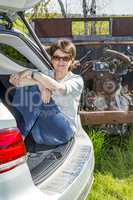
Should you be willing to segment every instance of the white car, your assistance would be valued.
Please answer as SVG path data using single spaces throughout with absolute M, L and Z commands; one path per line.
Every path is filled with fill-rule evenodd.
M 87 196 L 91 188 L 93 180 L 94 160 L 94 155 L 93 146 L 88 136 L 83 129 L 79 117 L 78 122 L 78 128 L 74 138 L 67 144 L 51 148 L 47 146 L 35 144 L 31 138 L 27 139 L 24 145 L 20 132 L 17 127 L 16 121 L 15 119 L 9 110 L 5 100 L 5 92 L 9 86 L 8 80 L 11 73 L 19 71 L 28 68 L 38 69 L 44 73 L 49 73 L 49 58 L 47 54 L 43 49 L 36 36 L 28 23 L 25 19 L 23 13 L 27 8 L 31 8 L 39 0 L 14 0 L 10 1 L 6 0 L 0 0 L 0 5 L 1 19 L 4 19 L 6 22 L 0 26 L 0 95 L 1 99 L 0 106 L 0 200 L 68 200 L 84 200 Z M 12 29 L 12 21 L 19 15 L 29 29 L 33 39 L 30 38 L 22 33 Z M 14 59 L 14 54 L 18 54 L 24 58 L 20 61 L 19 59 Z M 8 48 L 12 49 L 12 55 L 8 52 Z

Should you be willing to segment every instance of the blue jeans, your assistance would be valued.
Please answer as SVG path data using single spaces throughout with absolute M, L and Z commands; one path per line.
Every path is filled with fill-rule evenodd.
M 29 135 L 27 134 L 32 134 L 33 137 L 36 143 L 48 145 L 58 145 L 66 143 L 72 138 L 74 134 L 69 122 L 68 121 L 57 105 L 55 103 L 53 99 L 52 98 L 48 104 L 43 103 L 38 86 L 34 85 L 36 86 L 32 86 L 20 87 L 16 88 L 15 91 L 12 101 L 13 111 L 14 109 L 14 115 L 16 119 L 18 128 L 19 128 L 21 132 L 25 137 Z

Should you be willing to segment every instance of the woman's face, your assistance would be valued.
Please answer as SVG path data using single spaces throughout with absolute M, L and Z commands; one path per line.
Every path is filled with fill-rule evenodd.
M 69 67 L 70 67 L 72 63 L 72 59 L 69 54 L 64 52 L 59 49 L 57 49 L 54 53 L 52 57 L 52 64 L 55 70 L 55 72 L 62 72 L 67 73 L 69 69 Z

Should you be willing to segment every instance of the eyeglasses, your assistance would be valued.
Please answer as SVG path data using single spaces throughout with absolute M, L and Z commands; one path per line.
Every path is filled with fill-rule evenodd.
M 57 55 L 55 55 L 51 58 L 54 59 L 56 61 L 60 61 L 61 59 L 65 62 L 69 62 L 71 59 L 71 57 L 70 56 L 66 56 L 62 57 Z

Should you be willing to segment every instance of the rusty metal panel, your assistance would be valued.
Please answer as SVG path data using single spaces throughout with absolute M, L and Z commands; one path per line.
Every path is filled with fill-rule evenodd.
M 114 124 L 129 123 L 133 123 L 133 111 L 127 111 L 129 112 L 121 111 L 99 111 L 89 112 L 85 111 L 81 111 L 79 112 L 82 124 L 83 125 L 87 125 L 92 124 L 90 125 L 94 124 L 92 125 L 101 124 Z
M 93 17 L 86 17 L 88 18 L 79 17 L 81 18 L 77 17 L 71 18 L 73 22 L 74 21 L 110 21 L 110 17 L 105 17 L 107 16 L 102 17 L 97 16 Z
M 40 37 L 72 37 L 72 32 L 71 19 L 35 19 L 33 20 L 34 24 L 34 27 L 35 31 L 39 38 Z
M 113 18 L 112 27 L 112 36 L 133 36 L 133 18 L 125 17 L 127 18 Z

